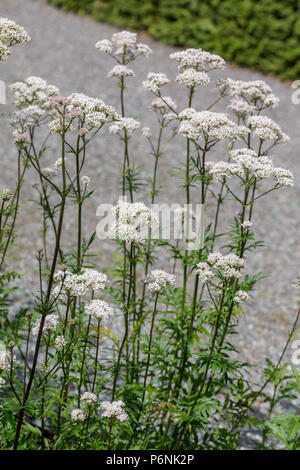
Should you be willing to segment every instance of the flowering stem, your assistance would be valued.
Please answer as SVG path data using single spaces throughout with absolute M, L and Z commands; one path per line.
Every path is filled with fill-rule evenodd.
M 22 405 L 25 406 L 29 397 L 31 390 L 34 378 L 37 365 L 38 358 L 42 335 L 44 324 L 47 313 L 47 305 L 50 299 L 56 266 L 60 245 L 60 240 L 62 232 L 63 220 L 64 215 L 66 198 L 65 194 L 66 190 L 66 182 L 63 170 L 63 189 L 60 210 L 57 235 L 50 273 L 48 282 L 48 286 L 45 303 L 46 309 L 43 313 L 42 316 L 36 342 L 34 356 L 30 375 L 29 379 L 24 396 L 23 400 Z M 13 449 L 17 450 L 18 445 L 20 436 L 21 429 L 23 422 L 25 409 L 24 407 L 20 409 L 18 419 L 15 436 Z M 64 137 L 64 133 L 62 136 L 62 150 L 63 162 L 64 160 L 65 152 Z
M 161 145 L 163 133 L 165 126 L 165 118 L 163 117 L 160 124 L 160 129 L 158 138 L 156 148 L 152 147 L 155 159 L 152 182 L 151 193 L 151 204 L 153 205 L 155 202 L 155 198 L 157 193 L 156 184 L 157 180 L 158 162 L 161 155 Z M 151 237 L 152 231 L 150 226 L 149 231 L 149 237 L 147 249 L 146 254 L 145 271 L 144 275 L 145 279 L 148 274 L 151 258 Z M 142 293 L 141 298 L 139 312 L 139 317 L 141 317 L 143 313 L 145 302 L 146 285 L 147 284 L 143 283 Z M 140 345 L 140 334 L 141 326 L 140 324 L 137 335 L 138 340 L 137 351 L 137 358 L 136 362 L 139 363 Z
M 42 427 L 42 448 L 44 448 L 44 441 L 45 421 L 44 413 L 45 409 L 45 383 L 42 388 L 42 421 L 41 425 Z M 47 341 L 46 344 L 45 358 L 44 365 L 45 371 L 47 371 L 48 363 L 48 354 L 50 342 L 50 333 Z
M 150 363 L 151 349 L 153 334 L 154 324 L 157 311 L 157 306 L 158 296 L 159 294 L 157 293 L 155 298 L 151 324 L 149 341 L 147 355 L 147 360 L 145 373 L 143 385 L 144 389 L 143 388 L 143 393 L 141 405 L 141 409 L 142 409 L 144 402 L 145 395 L 146 391 L 146 387 L 148 375 L 148 372 Z
M 28 325 L 26 343 L 26 347 L 24 363 L 24 367 L 23 386 L 23 400 L 24 398 L 25 391 L 26 385 L 26 377 L 27 373 L 28 357 L 29 343 L 31 328 L 31 318 L 29 318 Z
M 200 397 L 204 388 L 212 359 L 219 329 L 220 322 L 221 316 L 223 310 L 223 306 L 225 295 L 226 290 L 224 285 L 222 291 L 218 312 L 216 321 L 214 329 L 214 332 L 211 344 L 209 357 L 207 363 L 203 377 L 200 387 L 199 391 L 198 391 L 190 409 L 187 415 L 191 416 Z M 174 448 L 176 449 L 180 443 L 182 437 L 184 433 L 186 428 L 186 424 L 184 424 L 177 440 Z M 194 388 L 197 390 L 199 385 L 199 380 L 197 380 Z M 174 432 L 175 439 L 178 433 L 176 426 Z
M 186 166 L 185 177 L 186 199 L 186 205 L 190 204 L 190 140 L 188 137 L 186 140 Z M 182 301 L 181 308 L 182 314 L 184 309 L 186 298 L 187 277 L 188 263 L 188 252 L 189 251 L 185 250 L 183 266 L 183 286 Z M 188 101 L 188 107 L 191 108 L 194 91 L 194 87 L 190 87 Z
M 88 339 L 89 335 L 91 320 L 91 316 L 89 316 L 89 318 L 87 328 L 84 345 L 82 362 L 81 364 L 80 377 L 78 389 L 78 408 L 80 408 L 80 399 L 81 389 L 83 381 L 83 375 L 85 362 L 86 356 L 86 352 Z
M 98 358 L 99 351 L 100 333 L 100 325 L 101 321 L 99 318 L 97 326 L 96 350 L 94 368 L 94 375 L 92 387 L 92 393 L 94 392 L 95 388 L 96 380 L 97 376 Z
M 18 155 L 18 179 L 16 191 L 16 202 L 14 210 L 13 217 L 11 225 L 9 229 L 9 233 L 4 247 L 1 259 L 0 266 L 0 271 L 2 271 L 7 251 L 11 241 L 13 234 L 17 216 L 19 205 L 21 187 L 25 171 L 26 165 L 22 174 L 21 173 L 21 153 L 19 150 Z

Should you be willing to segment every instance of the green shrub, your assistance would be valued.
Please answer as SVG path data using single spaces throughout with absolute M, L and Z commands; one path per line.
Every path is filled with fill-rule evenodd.
M 138 0 L 48 0 L 53 4 L 68 10 L 91 14 L 98 20 L 116 24 L 122 27 L 146 30 L 155 38 L 172 45 L 195 47 L 200 47 L 221 55 L 228 61 L 233 61 L 240 65 L 277 75 L 284 79 L 294 79 L 300 76 L 300 0 L 285 0 L 284 7 L 281 0 L 263 0 L 259 2 L 255 0 L 146 0 L 142 1 Z

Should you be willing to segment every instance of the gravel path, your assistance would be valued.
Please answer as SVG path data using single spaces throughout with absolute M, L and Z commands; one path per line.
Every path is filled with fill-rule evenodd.
M 244 80 L 263 78 L 270 84 L 281 100 L 280 106 L 271 115 L 291 137 L 291 141 L 273 155 L 276 163 L 292 170 L 295 176 L 295 188 L 279 191 L 263 200 L 256 211 L 254 225 L 257 238 L 265 240 L 265 246 L 247 261 L 250 271 L 266 273 L 269 277 L 260 282 L 253 296 L 253 300 L 241 322 L 241 335 L 239 339 L 245 357 L 249 360 L 258 359 L 267 354 L 276 359 L 287 330 L 293 319 L 297 298 L 290 284 L 300 270 L 299 212 L 300 180 L 299 152 L 300 136 L 298 130 L 300 106 L 293 105 L 291 100 L 292 90 L 287 84 L 251 71 L 230 66 L 221 75 Z M 112 66 L 112 60 L 94 49 L 95 41 L 110 36 L 117 28 L 71 14 L 66 14 L 48 5 L 42 0 L 1 0 L 0 15 L 14 20 L 25 27 L 32 37 L 31 43 L 14 49 L 13 56 L 5 63 L 0 65 L 0 78 L 8 84 L 31 75 L 41 76 L 50 83 L 57 85 L 65 95 L 76 91 L 103 98 L 106 103 L 118 106 L 118 89 L 105 77 Z M 91 175 L 96 193 L 90 204 L 86 224 L 87 231 L 94 230 L 97 222 L 95 210 L 99 203 L 115 201 L 118 193 L 119 155 L 120 148 L 117 139 L 107 136 L 90 146 L 87 174 Z M 127 114 L 137 117 L 144 125 L 154 126 L 153 118 L 145 110 L 151 99 L 143 89 L 141 83 L 148 71 L 161 71 L 174 78 L 176 74 L 176 67 L 168 60 L 168 56 L 174 49 L 141 35 L 141 40 L 147 43 L 156 51 L 148 61 L 142 59 L 135 67 L 137 78 L 130 82 L 127 92 L 129 99 Z M 33 264 L 33 250 L 39 243 L 39 217 L 32 202 L 24 202 L 23 211 L 19 221 L 18 251 L 12 260 L 12 265 L 26 275 L 27 287 L 31 285 L 35 275 Z M 160 181 L 167 184 L 164 199 L 180 203 L 181 197 L 170 177 L 171 166 L 175 166 L 182 160 L 183 140 L 178 139 L 169 146 L 167 156 L 162 160 L 159 175 Z M 7 121 L 3 118 L 0 139 L 2 150 L 1 187 L 8 187 L 14 178 L 16 154 L 10 139 L 11 130 Z M 137 164 L 142 166 L 145 174 L 149 174 L 152 162 L 144 151 L 144 141 L 137 139 L 135 143 L 135 157 Z M 108 265 L 114 246 L 97 241 L 94 247 L 102 264 Z M 199 108 L 205 108 L 213 99 L 213 91 L 206 92 L 198 97 Z M 172 85 L 167 92 L 176 99 L 180 109 L 186 106 L 181 95 L 175 96 L 178 88 Z M 32 199 L 34 194 L 30 172 L 24 190 L 28 199 Z M 72 239 L 72 216 L 68 220 L 67 234 Z M 2 112 L 7 113 L 11 105 L 2 108 Z M 57 158 L 54 153 L 51 157 L 52 162 Z M 231 207 L 226 212 L 231 216 Z

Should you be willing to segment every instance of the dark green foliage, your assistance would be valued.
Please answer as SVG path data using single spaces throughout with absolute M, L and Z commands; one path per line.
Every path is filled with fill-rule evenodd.
M 53 4 L 68 10 L 91 14 L 98 20 L 105 21 L 127 28 L 132 28 L 138 30 L 143 29 L 147 31 L 155 38 L 170 44 L 180 46 L 199 47 L 221 55 L 225 60 L 235 62 L 240 65 L 277 75 L 284 79 L 294 79 L 299 77 L 300 71 L 300 0 L 262 0 L 258 2 L 254 0 L 94 0 L 48 0 Z

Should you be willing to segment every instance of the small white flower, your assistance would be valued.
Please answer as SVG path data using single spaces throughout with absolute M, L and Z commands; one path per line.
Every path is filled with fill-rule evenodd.
M 163 86 L 170 82 L 170 81 L 166 76 L 165 74 L 161 73 L 149 73 L 147 77 L 147 80 L 143 82 L 143 87 L 147 90 L 155 93 L 156 92 Z
M 152 53 L 152 49 L 146 44 L 142 43 L 138 43 L 136 46 L 136 50 L 138 54 L 143 55 L 148 58 Z
M 82 296 L 86 293 L 89 288 L 93 291 L 96 292 L 103 289 L 108 280 L 106 275 L 93 269 L 85 269 L 82 274 L 74 274 L 69 271 L 60 271 L 56 272 L 54 277 L 54 281 L 60 284 L 54 288 L 52 292 L 52 296 L 55 297 L 61 293 L 66 293 L 72 296 Z
M 55 347 L 58 351 L 62 350 L 65 346 L 66 345 L 66 341 L 64 336 L 57 336 L 55 340 Z
M 239 96 L 250 102 L 254 109 L 260 111 L 265 108 L 269 107 L 273 108 L 277 106 L 279 102 L 279 98 L 274 95 L 270 86 L 265 82 L 261 80 L 245 81 L 236 81 L 229 78 L 219 84 L 225 87 L 227 93 L 232 96 Z
M 142 244 L 147 237 L 149 229 L 158 219 L 155 213 L 141 202 L 133 203 L 128 203 L 124 201 L 119 201 L 117 205 L 112 208 L 112 213 L 114 220 L 110 228 L 111 236 L 130 243 Z
M 13 21 L 6 18 L 1 17 L 0 20 L 0 61 L 5 61 L 10 54 L 10 48 L 17 44 L 25 43 L 30 41 L 30 37 L 23 27 L 19 26 Z
M 153 270 L 145 280 L 149 290 L 154 293 L 158 293 L 169 285 L 174 287 L 175 283 L 175 276 L 166 272 L 162 270 Z
M 51 121 L 48 126 L 51 133 L 58 134 L 62 134 L 68 131 L 71 132 L 75 129 L 74 128 L 69 121 L 60 119 L 61 118 L 58 118 Z
M 100 52 L 108 53 L 108 54 L 112 53 L 113 50 L 112 43 L 110 40 L 104 39 L 105 40 L 101 40 L 96 43 L 95 46 Z
M 247 292 L 241 289 L 240 291 L 239 289 L 235 295 L 234 300 L 237 303 L 246 302 L 249 298 L 249 296 Z
M 102 417 L 107 418 L 111 418 L 115 417 L 117 419 L 121 422 L 127 421 L 128 417 L 128 416 L 124 410 L 125 409 L 123 409 L 125 405 L 123 401 L 120 400 L 111 402 L 105 401 L 100 403 L 101 413 L 102 411 Z
M 223 255 L 219 252 L 215 252 L 208 255 L 208 260 L 207 258 L 208 263 L 214 268 L 220 271 L 225 279 L 235 278 L 239 278 L 241 276 L 240 269 L 244 267 L 244 260 L 241 258 L 233 254 Z
M 297 276 L 293 283 L 292 282 L 292 286 L 296 289 L 300 289 L 300 276 Z
M 142 135 L 147 138 L 150 138 L 151 136 L 151 132 L 149 127 L 143 127 L 141 130 Z
M 209 265 L 205 262 L 199 262 L 196 266 L 195 272 L 198 274 L 203 283 L 209 282 L 213 277 L 213 271 L 210 269 Z
M 133 70 L 129 69 L 128 67 L 124 65 L 119 64 L 115 66 L 114 66 L 112 70 L 108 73 L 108 78 L 115 77 L 119 78 L 124 77 L 131 77 L 135 75 Z
M 122 31 L 120 32 L 114 33 L 112 36 L 112 42 L 116 45 L 121 48 L 127 47 L 132 48 L 130 47 L 135 47 L 136 43 L 137 35 L 138 34 L 126 31 Z
M 91 180 L 92 179 L 88 176 L 83 176 L 81 177 L 81 181 L 84 185 L 88 186 Z
M 181 123 L 177 132 L 193 140 L 200 140 L 207 136 L 221 141 L 226 140 L 235 140 L 247 134 L 250 131 L 244 126 L 239 126 L 229 119 L 227 115 L 223 113 L 219 113 L 208 111 L 197 112 L 193 109 L 186 109 L 180 113 L 179 118 L 181 119 Z
M 112 307 L 106 302 L 102 300 L 96 299 L 92 300 L 91 300 L 89 304 L 85 306 L 85 311 L 87 315 L 91 315 L 95 317 L 95 318 L 99 320 L 108 318 L 114 314 L 114 311 Z
M 285 142 L 289 141 L 289 137 L 281 130 L 280 126 L 273 121 L 273 120 L 266 116 L 251 116 L 248 120 L 248 125 L 256 136 L 263 140 L 272 142 L 273 141 L 277 142 L 280 141 Z
M 61 167 L 62 167 L 63 163 L 63 162 L 62 158 L 59 158 L 59 160 L 58 158 L 54 164 L 54 167 L 57 169 Z
M 210 78 L 206 72 L 199 72 L 192 68 L 188 68 L 190 69 L 186 69 L 182 72 L 175 78 L 178 83 L 186 85 L 188 87 L 194 87 L 196 86 L 208 84 L 210 82 Z
M 243 221 L 245 222 L 241 223 L 241 227 L 244 227 L 242 228 L 247 229 L 251 227 L 252 226 L 252 222 L 248 220 L 249 221 Z
M 3 378 L 0 378 L 0 388 L 5 385 L 6 382 L 5 381 Z
M 127 117 L 123 117 L 125 118 L 120 118 L 119 120 L 114 122 L 109 128 L 109 132 L 113 134 L 118 133 L 123 130 L 126 130 L 128 135 L 132 135 L 134 131 L 140 128 L 140 123 L 134 119 Z
M 166 113 L 166 111 L 171 109 L 171 110 L 175 111 L 177 107 L 177 105 L 170 96 L 163 96 L 153 100 L 150 107 L 151 110 L 156 111 L 158 110 L 162 112 L 162 113 Z
M 233 254 L 223 255 L 219 252 L 214 252 L 208 255 L 207 262 L 201 262 L 196 265 L 195 271 L 199 276 L 203 283 L 209 283 L 215 275 L 213 269 L 218 271 L 224 279 L 228 280 L 234 278 L 238 279 L 241 276 L 240 269 L 244 267 L 244 263 L 243 259 Z
M 231 110 L 240 118 L 245 118 L 249 115 L 252 115 L 256 110 L 255 106 L 248 104 L 245 100 L 240 98 L 234 97 L 231 101 L 228 107 Z
M 11 360 L 14 360 L 15 358 L 16 357 L 12 357 L 12 352 L 9 350 L 4 349 L 0 349 L 0 371 L 6 371 L 10 369 L 11 364 Z
M 86 415 L 84 411 L 83 410 L 78 408 L 79 409 L 76 409 L 72 410 L 71 415 L 71 419 L 74 421 L 84 421 L 86 419 Z
M 18 109 L 23 111 L 27 114 L 33 113 L 38 118 L 42 117 L 49 109 L 49 99 L 59 94 L 59 89 L 53 85 L 49 85 L 46 81 L 39 77 L 35 76 L 30 76 L 21 82 L 16 82 L 9 86 L 14 95 L 14 104 Z
M 88 129 L 84 128 L 80 128 L 78 131 L 78 134 L 82 137 L 84 136 L 89 132 Z
M 97 401 L 97 397 L 94 393 L 88 392 L 84 392 L 82 396 L 81 397 L 81 401 L 82 401 L 87 405 L 92 405 L 96 403 Z
M 10 54 L 10 49 L 1 42 L 0 43 L 0 61 L 6 61 Z
M 55 331 L 59 322 L 59 317 L 55 314 L 50 314 L 45 317 L 45 319 L 42 333 Z M 39 329 L 40 329 L 41 319 L 37 320 L 37 321 L 32 329 L 32 334 L 34 335 L 38 335 Z
M 225 66 L 225 62 L 220 56 L 198 49 L 191 48 L 183 51 L 179 51 L 171 54 L 170 57 L 171 59 L 176 61 L 179 65 L 179 70 L 184 70 L 189 68 L 193 68 L 198 71 L 200 70 L 206 72 L 216 69 L 223 69 Z
M 12 198 L 12 194 L 11 190 L 6 188 L 2 191 L 1 196 L 2 201 L 7 202 Z

